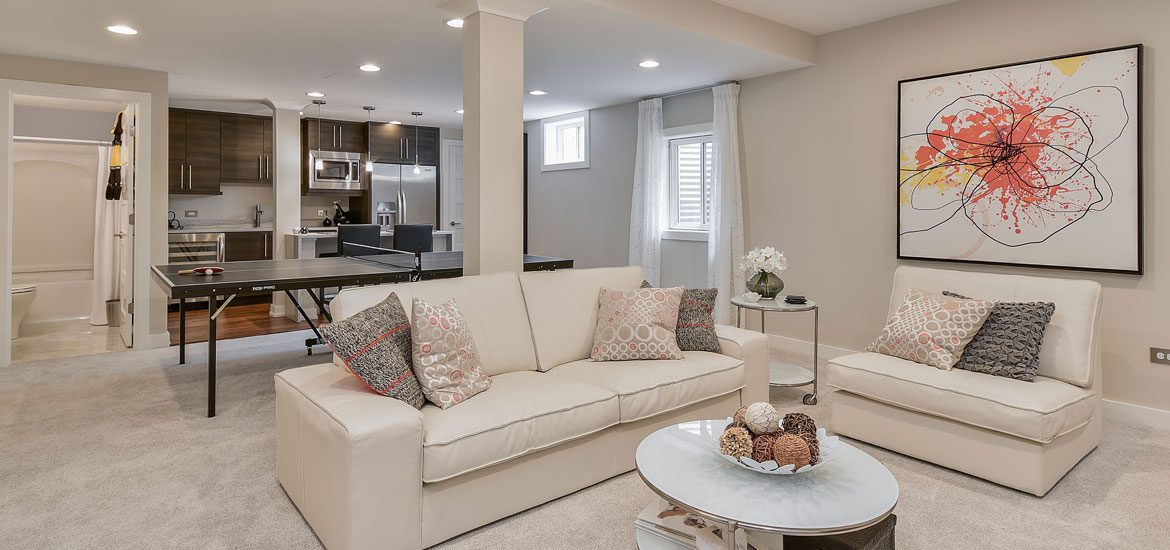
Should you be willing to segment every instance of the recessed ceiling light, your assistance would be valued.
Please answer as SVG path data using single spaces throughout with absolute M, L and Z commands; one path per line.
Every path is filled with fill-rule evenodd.
M 364 64 L 358 67 L 360 70 L 366 72 L 377 72 L 381 70 L 380 66 L 373 64 Z
M 459 109 L 455 111 L 456 113 L 461 115 L 464 114 L 464 109 Z
M 660 64 L 657 60 L 648 59 L 639 63 L 638 65 L 643 68 L 657 68 Z
M 107 30 L 114 33 L 126 35 L 134 35 L 139 34 L 137 30 L 131 27 L 123 25 L 113 25 L 106 27 Z
M 298 114 L 302 116 L 304 115 L 304 112 L 303 111 L 299 111 L 299 113 Z
M 325 97 L 325 94 L 321 92 L 317 91 L 310 91 L 306 93 L 306 96 L 316 98 L 320 98 Z
M 445 22 L 448 26 L 455 28 L 462 28 L 464 25 L 464 20 L 456 18 L 457 19 L 450 19 Z
M 392 120 L 388 122 L 389 124 L 400 125 L 402 124 L 402 122 L 397 120 Z
M 547 95 L 547 92 L 543 90 L 537 89 L 535 89 L 528 92 L 530 95 L 537 96 L 542 96 Z

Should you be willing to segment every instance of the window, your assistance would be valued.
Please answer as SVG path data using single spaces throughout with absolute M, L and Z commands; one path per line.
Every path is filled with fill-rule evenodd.
M 713 137 L 710 133 L 669 139 L 670 229 L 676 231 L 707 231 L 710 221 L 713 184 L 715 175 Z
M 543 149 L 542 164 L 542 171 L 589 168 L 589 111 L 583 111 L 541 120 Z

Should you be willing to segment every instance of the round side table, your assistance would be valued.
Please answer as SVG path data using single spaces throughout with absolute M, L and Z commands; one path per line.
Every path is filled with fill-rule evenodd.
M 812 368 L 808 369 L 802 366 L 775 360 L 769 361 L 769 386 L 778 387 L 800 387 L 812 385 L 812 392 L 804 396 L 802 401 L 806 405 L 816 405 L 818 396 L 819 307 L 815 302 L 810 300 L 803 304 L 789 304 L 780 298 L 759 300 L 754 302 L 745 300 L 742 296 L 735 296 L 730 301 L 736 308 L 736 326 L 740 328 L 743 309 L 760 311 L 761 332 L 765 333 L 765 320 L 767 312 L 780 312 L 795 313 L 812 311 L 814 323 Z

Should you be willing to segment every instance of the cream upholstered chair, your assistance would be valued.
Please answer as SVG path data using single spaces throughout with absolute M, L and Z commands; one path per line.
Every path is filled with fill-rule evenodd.
M 1101 372 L 1098 333 L 1101 299 L 1100 284 L 1091 281 L 968 272 L 900 266 L 895 274 L 890 310 L 897 308 L 912 287 L 937 293 L 946 290 L 977 298 L 1004 301 L 1042 301 L 1056 303 L 1056 310 L 1043 338 L 1037 381 L 1028 382 L 956 369 L 948 371 L 892 357 L 869 352 L 841 356 L 828 362 L 828 384 L 836 390 L 831 399 L 831 428 L 838 433 L 1042 497 L 1082 458 L 1098 445 L 1102 436 Z

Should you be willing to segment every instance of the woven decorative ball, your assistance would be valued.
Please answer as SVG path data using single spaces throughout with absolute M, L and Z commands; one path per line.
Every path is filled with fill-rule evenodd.
M 762 434 L 755 437 L 753 444 L 752 459 L 758 462 L 763 462 L 774 459 L 774 445 L 780 434 Z
M 733 427 L 726 430 L 720 437 L 720 449 L 721 453 L 738 458 L 747 456 L 751 456 L 753 448 L 751 435 L 746 429 Z
M 805 432 L 798 435 L 803 439 L 804 439 L 809 448 L 810 456 L 809 464 L 814 465 L 818 463 L 820 456 L 819 441 L 815 432 Z
M 744 405 L 739 408 L 734 414 L 732 418 L 736 422 L 741 423 L 745 423 L 745 416 L 748 406 Z
M 780 419 L 779 414 L 771 404 L 766 402 L 757 402 L 749 405 L 745 413 L 745 422 L 753 434 L 762 434 L 775 432 L 779 429 Z
M 748 430 L 747 424 L 741 421 L 733 421 L 725 427 L 725 431 L 731 428 L 736 427 Z
M 786 433 L 799 434 L 808 432 L 815 434 L 817 430 L 817 426 L 811 417 L 802 413 L 795 412 L 784 415 L 782 426 Z
M 791 434 L 786 434 L 777 438 L 774 447 L 774 455 L 773 459 L 780 465 L 794 465 L 797 470 L 809 464 L 811 459 L 809 446 L 805 440 L 799 436 Z

